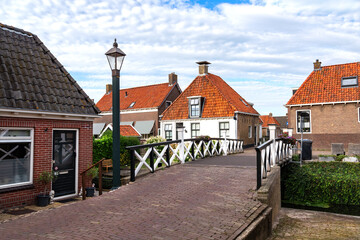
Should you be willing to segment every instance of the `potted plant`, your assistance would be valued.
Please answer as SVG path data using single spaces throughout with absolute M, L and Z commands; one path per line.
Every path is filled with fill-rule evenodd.
M 94 167 L 90 169 L 87 172 L 87 177 L 88 175 L 91 179 L 92 180 L 97 177 L 99 172 L 98 173 L 98 168 Z M 92 187 L 87 187 L 86 190 L 86 197 L 93 197 L 95 192 L 95 185 L 96 184 L 92 183 Z
M 45 171 L 41 172 L 38 178 L 38 182 L 45 187 L 43 193 L 38 195 L 37 198 L 37 205 L 40 206 L 47 206 L 50 202 L 50 197 L 47 190 L 48 190 L 47 188 L 50 182 L 51 183 L 54 179 L 55 181 L 55 176 L 53 172 L 52 172 Z

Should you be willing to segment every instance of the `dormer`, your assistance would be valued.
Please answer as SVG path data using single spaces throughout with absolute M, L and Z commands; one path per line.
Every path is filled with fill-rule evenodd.
M 200 96 L 190 96 L 192 97 L 188 97 L 188 100 L 189 118 L 200 118 L 202 114 L 204 104 L 205 100 L 205 98 Z

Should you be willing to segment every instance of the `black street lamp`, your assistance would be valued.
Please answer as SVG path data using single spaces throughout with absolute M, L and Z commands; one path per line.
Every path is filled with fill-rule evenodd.
M 112 84 L 113 88 L 112 93 L 112 112 L 113 134 L 112 132 L 113 140 L 113 149 L 112 153 L 113 169 L 113 190 L 119 188 L 121 184 L 120 175 L 120 107 L 119 94 L 120 88 L 119 84 L 120 72 L 122 65 L 124 59 L 126 55 L 123 51 L 118 48 L 118 45 L 115 38 L 112 48 L 105 53 L 111 69 L 112 71 Z

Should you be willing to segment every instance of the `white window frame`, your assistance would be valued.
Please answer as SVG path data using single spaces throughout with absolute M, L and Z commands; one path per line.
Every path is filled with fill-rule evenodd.
M 199 136 L 201 136 L 201 129 L 200 122 L 193 122 L 195 123 L 190 123 L 190 132 L 191 138 L 195 138 Z M 199 135 L 195 136 L 193 136 L 193 130 L 192 126 L 196 124 L 198 124 L 199 128 L 198 129 L 194 129 L 194 131 L 198 131 Z
M 1 143 L 18 142 L 30 142 L 30 147 L 31 151 L 30 156 L 30 164 L 29 169 L 30 167 L 29 177 L 29 181 L 25 182 L 8 184 L 6 185 L 0 185 L 0 189 L 4 189 L 21 186 L 33 184 L 33 166 L 34 142 L 34 129 L 32 128 L 12 127 L 0 127 L 1 129 L 22 130 L 30 130 L 30 136 L 28 137 L 0 137 L 0 141 Z
M 165 104 L 165 107 L 168 108 L 172 103 L 172 101 L 168 101 L 168 99 Z
M 230 137 L 230 122 L 228 121 L 224 121 L 226 122 L 219 122 L 219 138 L 223 137 L 221 135 L 221 131 L 226 131 L 225 135 L 226 137 Z M 228 128 L 226 129 L 222 129 L 220 128 L 221 124 L 228 124 Z
M 298 131 L 299 127 L 298 129 L 298 112 L 302 112 L 307 111 L 309 112 L 310 124 L 310 131 L 308 132 L 303 132 L 303 134 L 311 134 L 312 132 L 312 123 L 311 110 L 309 109 L 302 109 L 300 110 L 296 110 L 295 121 L 296 119 L 296 132 L 297 134 L 301 134 L 302 133 Z
M 248 126 L 248 138 L 252 138 L 252 126 Z
M 172 124 L 164 124 L 164 137 L 167 141 L 169 138 L 169 140 L 173 140 L 173 131 L 172 126 L 173 128 Z M 169 137 L 168 139 L 166 133 L 169 132 L 171 133 L 171 139 Z M 169 127 L 169 129 L 166 128 Z

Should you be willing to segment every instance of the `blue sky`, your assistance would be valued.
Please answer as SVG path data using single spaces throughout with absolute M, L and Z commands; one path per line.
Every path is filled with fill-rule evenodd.
M 127 54 L 122 68 L 120 84 L 121 88 L 126 88 L 167 82 L 169 73 L 176 72 L 180 86 L 184 90 L 197 75 L 197 61 L 205 60 L 211 62 L 209 72 L 220 76 L 243 97 L 254 104 L 255 109 L 261 114 L 285 115 L 287 109 L 283 106 L 291 96 L 291 88 L 299 86 L 313 70 L 313 63 L 317 58 L 325 65 L 353 62 L 359 61 L 360 45 L 360 2 L 356 0 L 339 1 L 335 0 L 320 1 L 306 0 L 259 0 L 237 1 L 176 0 L 36 0 L 0 0 L 0 22 L 17 27 L 36 34 L 72 75 L 90 97 L 97 101 L 104 95 L 106 83 L 111 83 L 111 73 L 104 54 L 112 45 L 114 38 L 118 39 L 119 47 Z

